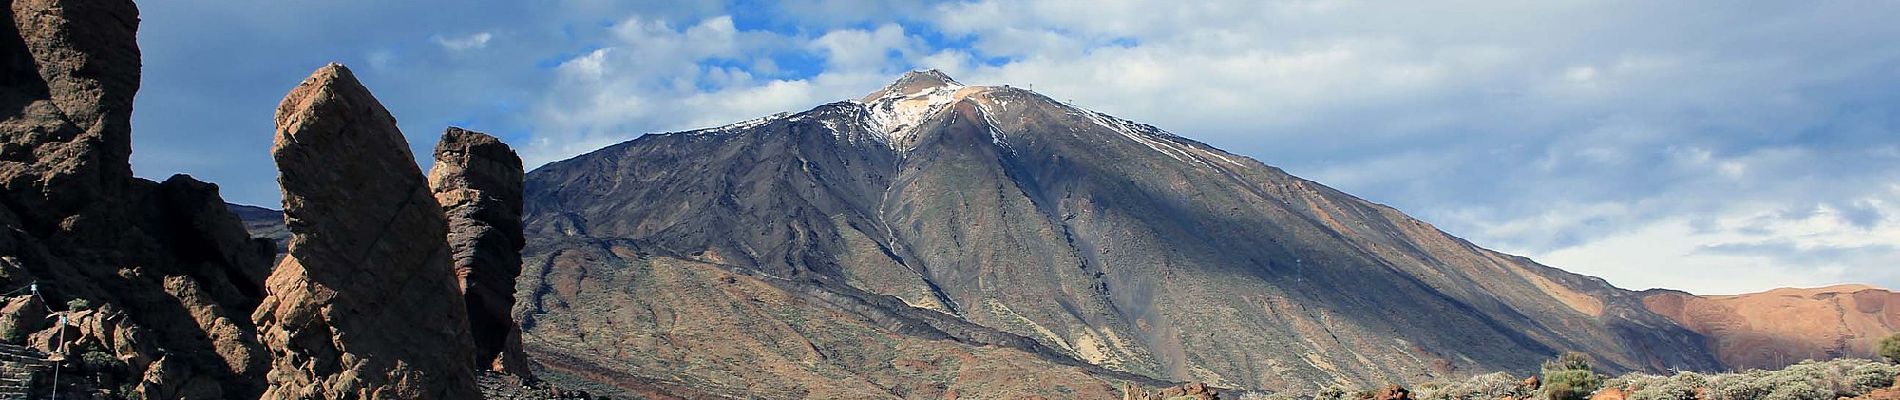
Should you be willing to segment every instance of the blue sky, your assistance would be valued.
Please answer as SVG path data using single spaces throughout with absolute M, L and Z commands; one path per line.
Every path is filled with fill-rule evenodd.
M 219 183 L 230 201 L 275 206 L 279 201 L 270 154 L 272 112 L 282 95 L 323 62 L 348 63 L 398 119 L 416 154 L 425 157 L 443 128 L 452 125 L 498 134 L 535 166 L 648 133 L 706 127 L 861 96 L 910 69 L 939 68 L 967 84 L 1013 84 L 1209 143 L 1407 212 L 1481 245 L 1607 279 L 1624 288 L 1672 287 L 1703 293 L 1732 293 L 1853 281 L 1900 288 L 1900 61 L 1900 2 L 1615 1 L 1481 2 L 1002 0 L 933 3 L 838 0 L 707 2 L 294 0 L 262 2 L 167 0 L 141 3 L 145 76 L 135 115 L 135 172 L 155 179 L 182 172 Z

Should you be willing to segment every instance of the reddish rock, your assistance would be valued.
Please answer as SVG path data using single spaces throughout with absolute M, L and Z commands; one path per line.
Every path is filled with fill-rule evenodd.
M 1709 346 L 1728 368 L 1735 369 L 1777 369 L 1801 360 L 1847 357 L 1875 358 L 1879 341 L 1900 330 L 1900 293 L 1864 285 L 1837 285 L 1820 288 L 1782 288 L 1759 293 L 1716 296 L 1701 296 L 1677 291 L 1657 289 L 1643 292 L 1643 302 L 1646 308 L 1706 337 Z
M 286 97 L 277 110 L 277 132 L 272 153 L 279 167 L 287 226 L 291 233 L 289 252 L 267 281 L 269 294 L 253 316 L 259 327 L 261 339 L 274 356 L 264 398 L 452 399 L 478 398 L 474 347 L 469 335 L 466 312 L 451 266 L 445 219 L 393 118 L 347 68 L 333 63 L 316 71 Z
M 1371 400 L 1413 400 L 1412 392 L 1398 385 L 1389 385 L 1375 392 Z
M 1863 395 L 1852 398 L 1855 400 L 1900 400 L 1900 381 L 1897 381 L 1891 388 L 1881 389 L 1877 389 Z M 1705 398 L 1698 392 L 1698 398 Z
M 1600 390 L 1599 390 L 1590 397 L 1590 400 L 1626 400 L 1626 395 L 1621 389 L 1615 388 L 1605 388 Z
M 510 147 L 493 136 L 452 127 L 445 132 L 436 147 L 429 179 L 435 198 L 445 211 L 449 227 L 448 240 L 451 247 L 452 265 L 467 306 L 471 334 L 475 344 L 479 363 L 493 371 L 522 376 L 531 376 L 521 344 L 520 329 L 512 315 L 516 279 L 521 271 L 521 250 L 525 243 L 521 220 L 524 171 L 520 159 Z

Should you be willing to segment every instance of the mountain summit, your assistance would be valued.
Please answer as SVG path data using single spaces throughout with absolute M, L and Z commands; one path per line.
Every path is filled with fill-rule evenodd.
M 1003 345 L 1044 362 L 1154 379 L 1205 381 L 1220 387 L 1303 390 L 1338 383 L 1408 382 L 1502 370 L 1529 370 L 1561 351 L 1586 351 L 1611 370 L 1713 369 L 1720 366 L 1701 336 L 1645 309 L 1640 296 L 1601 281 L 1481 248 L 1394 210 L 1288 174 L 1279 169 L 1146 125 L 1071 106 L 1023 88 L 963 85 L 939 72 L 921 70 L 863 98 L 716 128 L 650 135 L 542 167 L 527 176 L 527 268 L 528 342 L 545 353 L 571 354 L 594 368 L 656 379 L 740 382 L 809 391 L 844 380 L 886 388 L 957 384 L 890 370 L 915 361 L 941 368 L 945 352 L 905 353 L 910 338 L 954 338 L 955 343 Z M 774 354 L 824 354 L 816 359 L 758 360 L 680 359 L 694 344 L 675 329 L 679 316 L 712 313 L 696 307 L 719 307 L 755 317 L 718 334 L 750 339 L 718 342 Z M 699 269 L 767 283 L 828 318 L 813 320 L 774 311 L 748 312 L 750 291 L 711 290 L 690 301 L 640 288 L 697 284 L 678 274 Z M 795 331 L 792 338 L 756 336 L 763 325 Z M 838 341 L 846 332 L 878 332 L 860 341 Z
M 891 84 L 877 91 L 870 93 L 859 101 L 863 103 L 871 103 L 881 98 L 910 96 L 933 90 L 959 88 L 964 86 L 938 70 L 932 70 L 910 71 Z

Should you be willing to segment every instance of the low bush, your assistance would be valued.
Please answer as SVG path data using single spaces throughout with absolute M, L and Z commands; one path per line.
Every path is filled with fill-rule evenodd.
M 1490 374 L 1476 376 L 1467 380 L 1448 383 L 1424 384 L 1414 391 L 1415 397 L 1420 400 L 1494 400 L 1508 397 L 1513 398 L 1524 398 L 1529 393 L 1520 393 L 1519 385 L 1522 381 L 1507 373 L 1499 372 Z
M 1594 371 L 1588 355 L 1576 352 L 1569 352 L 1561 355 L 1556 359 L 1544 363 L 1542 371 L 1544 398 L 1552 400 L 1585 400 L 1605 383 L 1603 377 Z
M 1545 363 L 1542 369 L 1543 386 L 1535 389 L 1522 386 L 1521 380 L 1502 372 L 1475 376 L 1464 380 L 1428 382 L 1416 385 L 1413 395 L 1420 400 L 1573 399 L 1586 399 L 1605 387 L 1618 389 L 1630 400 L 1832 400 L 1863 395 L 1875 390 L 1894 386 L 1900 374 L 1900 365 L 1864 359 L 1841 359 L 1826 361 L 1807 361 L 1772 371 L 1757 370 L 1723 373 L 1680 372 L 1670 375 L 1631 373 L 1611 378 L 1595 373 L 1587 356 L 1571 353 Z M 1312 394 L 1314 400 L 1358 400 L 1370 393 L 1341 386 L 1332 386 Z
M 1900 363 L 1900 333 L 1897 333 L 1882 340 L 1879 346 L 1878 355 L 1886 359 L 1890 362 Z

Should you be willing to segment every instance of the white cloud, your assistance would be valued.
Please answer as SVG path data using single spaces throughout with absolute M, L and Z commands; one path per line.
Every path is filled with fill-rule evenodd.
M 1614 234 L 1593 238 L 1578 244 L 1547 251 L 1530 251 L 1526 254 L 1548 264 L 1571 267 L 1573 271 L 1598 275 L 1624 287 L 1639 289 L 1664 287 L 1704 294 L 1736 294 L 1778 287 L 1820 286 L 1848 282 L 1892 282 L 1900 273 L 1893 266 L 1900 265 L 1900 222 L 1889 219 L 1859 227 L 1840 210 L 1824 205 L 1794 216 L 1763 205 L 1738 206 L 1710 223 L 1696 224 L 1683 217 L 1669 217 Z M 1889 215 L 1900 211 L 1893 203 L 1899 196 L 1860 199 L 1856 202 Z
M 482 49 L 488 46 L 489 41 L 493 38 L 493 34 L 488 32 L 479 32 L 477 33 L 456 37 L 450 37 L 438 36 L 434 37 L 434 41 L 446 49 L 453 51 L 465 51 Z

